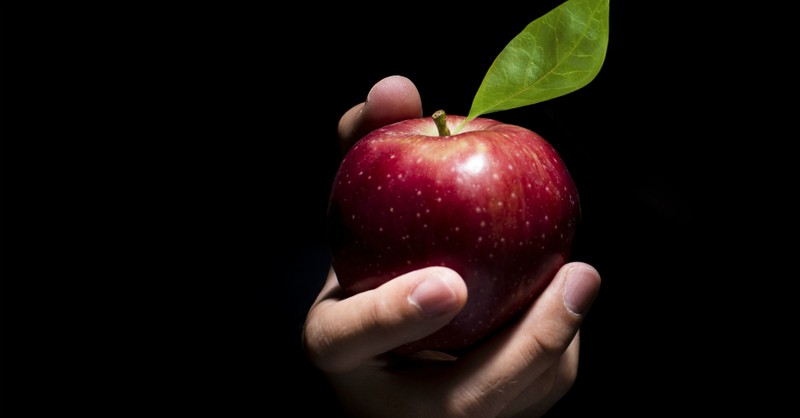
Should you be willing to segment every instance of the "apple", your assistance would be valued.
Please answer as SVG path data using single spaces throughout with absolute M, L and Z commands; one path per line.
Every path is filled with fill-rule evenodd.
M 329 201 L 327 220 L 332 265 L 342 288 L 349 296 L 372 289 L 407 272 L 429 266 L 445 266 L 458 272 L 466 282 L 468 293 L 467 305 L 451 322 L 429 336 L 399 348 L 400 353 L 427 350 L 458 353 L 490 335 L 524 311 L 546 287 L 557 271 L 569 259 L 572 242 L 581 213 L 576 186 L 564 162 L 552 145 L 535 132 L 519 126 L 481 117 L 471 119 L 462 127 L 465 117 L 448 115 L 440 111 L 433 116 L 401 121 L 375 130 L 358 141 L 344 157 L 334 178 Z

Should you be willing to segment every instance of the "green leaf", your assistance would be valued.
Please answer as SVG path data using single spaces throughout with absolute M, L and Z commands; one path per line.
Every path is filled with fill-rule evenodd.
M 458 130 L 470 120 L 485 114 L 539 103 L 575 91 L 591 82 L 600 71 L 606 55 L 609 27 L 609 0 L 568 0 L 532 22 L 503 49 L 489 69 L 475 96 L 467 117 Z

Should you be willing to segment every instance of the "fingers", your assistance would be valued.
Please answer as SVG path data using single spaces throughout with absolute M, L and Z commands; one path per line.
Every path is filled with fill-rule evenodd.
M 331 372 L 340 372 L 350 370 L 377 356 L 401 345 L 421 338 L 444 326 L 463 308 L 467 298 L 467 288 L 461 277 L 452 270 L 441 267 L 429 267 L 400 276 L 375 289 L 341 300 L 334 298 L 322 299 L 310 310 L 304 330 L 304 343 L 309 357 L 320 369 Z M 331 291 L 329 282 L 323 292 Z
M 572 387 L 577 377 L 580 343 L 580 332 L 578 332 L 568 348 L 555 365 L 547 370 L 517 396 L 512 403 L 505 408 L 501 416 L 518 417 L 540 417 L 550 410 Z
M 420 96 L 416 87 L 408 78 L 401 76 L 389 76 L 376 83 L 370 91 L 365 102 L 357 105 L 348 110 L 339 121 L 338 132 L 342 149 L 346 151 L 356 141 L 373 130 L 385 125 L 398 121 L 422 116 L 422 106 Z
M 496 416 L 533 384 L 547 371 L 557 366 L 577 335 L 578 330 L 600 287 L 600 276 L 594 268 L 587 264 L 575 262 L 563 266 L 543 293 L 534 303 L 525 315 L 513 326 L 494 337 L 459 360 L 462 364 L 459 373 L 453 377 L 451 382 L 453 393 L 472 394 L 459 400 L 460 407 L 476 416 Z M 560 371 L 563 380 L 570 385 L 577 367 L 577 350 L 573 363 L 564 364 L 568 368 Z

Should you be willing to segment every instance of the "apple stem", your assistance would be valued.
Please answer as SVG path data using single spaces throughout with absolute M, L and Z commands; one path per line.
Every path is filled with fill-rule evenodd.
M 438 110 L 433 113 L 432 117 L 436 125 L 440 137 L 441 136 L 448 136 L 451 134 L 449 129 L 446 123 L 446 113 L 442 110 Z

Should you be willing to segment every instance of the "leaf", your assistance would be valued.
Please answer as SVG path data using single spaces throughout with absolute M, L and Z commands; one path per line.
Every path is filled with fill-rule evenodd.
M 528 25 L 525 29 L 511 40 L 493 62 L 475 96 L 466 120 L 459 127 L 458 131 L 469 121 L 484 114 L 531 105 L 564 95 L 579 89 L 591 82 L 600 71 L 606 55 L 609 27 L 609 0 L 568 0 Z

